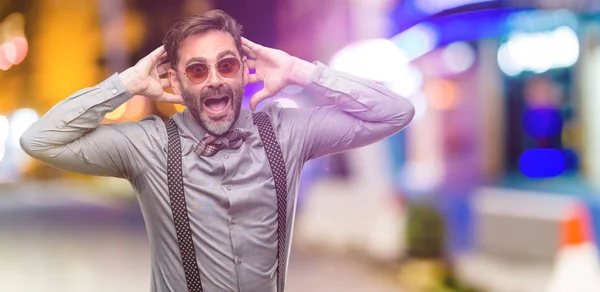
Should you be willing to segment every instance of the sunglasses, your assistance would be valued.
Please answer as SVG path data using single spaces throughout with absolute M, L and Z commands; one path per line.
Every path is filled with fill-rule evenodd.
M 185 68 L 185 72 L 179 72 L 186 75 L 189 80 L 194 83 L 200 83 L 206 80 L 209 74 L 209 67 L 214 65 L 202 63 L 194 63 L 189 65 Z M 241 66 L 240 61 L 236 58 L 229 58 L 223 59 L 216 63 L 216 69 L 220 75 L 226 78 L 230 78 L 235 77 L 239 70 Z

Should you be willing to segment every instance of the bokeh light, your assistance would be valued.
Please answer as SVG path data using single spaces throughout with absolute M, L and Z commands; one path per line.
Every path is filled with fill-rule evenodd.
M 380 82 L 387 82 L 393 80 L 395 76 L 402 74 L 402 70 L 408 64 L 408 59 L 404 52 L 400 49 L 392 42 L 386 39 L 374 39 L 357 42 L 349 45 L 343 48 L 334 55 L 329 63 L 332 68 L 344 72 L 360 77 Z
M 552 31 L 546 32 L 527 33 L 519 32 L 512 34 L 506 42 L 500 46 L 497 57 L 498 63 L 503 72 L 508 75 L 513 76 L 517 75 L 524 71 L 529 71 L 537 73 L 542 73 L 550 69 L 569 67 L 575 64 L 579 57 L 579 40 L 575 31 L 571 28 L 567 26 L 561 26 Z
M 10 133 L 8 139 L 8 145 L 14 147 L 20 148 L 20 138 L 25 131 L 35 122 L 39 120 L 39 116 L 37 112 L 33 109 L 29 108 L 22 108 L 15 111 L 10 117 Z
M 440 79 L 435 79 L 437 80 L 432 80 L 425 84 L 424 89 L 424 93 L 427 98 L 429 105 L 433 108 L 440 110 L 449 110 L 454 108 L 457 104 L 459 96 L 459 89 L 457 85 L 453 82 L 448 80 Z
M 1 163 L 3 159 L 6 152 L 6 142 L 8 138 L 9 134 L 10 127 L 9 122 L 6 116 L 2 115 L 0 115 L 0 161 Z
M 560 175 L 564 172 L 566 165 L 566 161 L 565 156 L 561 150 L 557 149 L 533 148 L 535 149 L 528 149 L 521 154 L 519 161 L 519 166 L 522 173 L 524 176 L 532 178 L 542 178 L 555 177 Z
M 404 53 L 410 62 L 434 50 L 437 46 L 440 32 L 436 27 L 428 23 L 420 23 L 406 30 L 391 38 L 391 41 L 395 43 Z
M 472 67 L 475 62 L 476 58 L 476 53 L 474 49 L 469 44 L 462 42 L 455 42 L 445 47 L 442 52 L 442 59 L 446 68 L 452 73 L 458 74 L 463 72 L 467 70 Z

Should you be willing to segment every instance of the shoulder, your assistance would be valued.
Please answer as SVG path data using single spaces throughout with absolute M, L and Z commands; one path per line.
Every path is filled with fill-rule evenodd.
M 277 136 L 280 141 L 285 141 L 289 140 L 298 141 L 298 139 L 302 139 L 308 127 L 309 121 L 314 112 L 314 108 L 300 108 L 284 107 L 278 102 L 271 102 L 262 108 L 260 112 L 266 115 L 271 123 Z
M 297 107 L 283 106 L 278 102 L 270 102 L 269 104 L 265 105 L 261 112 L 265 113 L 273 124 L 284 131 L 292 131 L 305 128 L 311 120 L 317 119 L 321 116 L 327 115 L 331 107 L 321 107 L 317 106 L 309 107 Z
M 163 121 L 158 115 L 150 115 L 136 122 L 129 122 L 117 124 L 109 124 L 105 125 L 120 131 L 130 142 L 139 146 L 144 145 L 149 145 L 157 146 L 166 143 L 166 129 Z
M 139 123 L 140 127 L 149 133 L 161 137 L 166 136 L 166 132 L 165 121 L 163 121 L 163 119 L 156 115 L 151 115 L 139 121 Z
M 261 113 L 268 117 L 269 121 L 273 124 L 273 126 L 277 132 L 285 132 L 291 130 L 300 124 L 303 124 L 305 119 L 309 114 L 310 109 L 302 109 L 286 107 L 282 106 L 279 102 L 274 101 L 269 103 L 262 108 L 258 113 Z
M 255 113 L 253 113 L 253 115 L 262 114 L 268 117 L 270 121 L 274 123 L 275 121 L 279 119 L 279 115 L 282 113 L 282 109 L 283 109 L 280 103 L 276 102 L 270 102 L 264 106 L 261 110 Z

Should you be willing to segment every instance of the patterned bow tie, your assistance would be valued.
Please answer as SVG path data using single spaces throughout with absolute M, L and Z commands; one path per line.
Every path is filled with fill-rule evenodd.
M 232 131 L 230 131 L 221 136 L 218 137 L 208 133 L 202 138 L 194 150 L 195 153 L 200 156 L 212 156 L 222 149 L 227 148 L 234 149 L 238 149 L 248 137 L 252 135 L 253 132 L 239 128 Z

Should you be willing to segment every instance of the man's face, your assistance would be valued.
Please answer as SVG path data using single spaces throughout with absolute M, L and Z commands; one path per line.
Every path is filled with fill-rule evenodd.
M 228 131 L 239 116 L 244 89 L 247 78 L 247 68 L 235 45 L 233 37 L 227 32 L 213 30 L 189 37 L 183 42 L 179 52 L 179 58 L 176 70 L 169 70 L 169 78 L 175 93 L 181 95 L 194 118 L 208 132 L 214 135 L 221 135 Z M 194 66 L 200 64 L 208 65 L 208 75 L 205 80 L 195 84 L 184 73 L 189 66 Z M 239 70 L 231 77 L 226 77 L 219 73 L 219 62 L 221 62 L 221 68 L 227 68 L 230 64 L 221 61 L 234 58 L 241 62 Z

